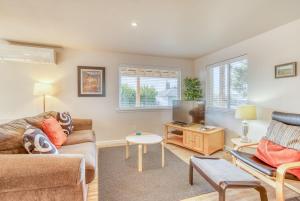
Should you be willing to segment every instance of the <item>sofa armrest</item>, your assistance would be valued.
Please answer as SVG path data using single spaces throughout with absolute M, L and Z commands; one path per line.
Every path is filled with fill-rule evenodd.
M 86 130 L 92 130 L 92 120 L 90 119 L 72 119 L 74 128 L 73 127 L 73 131 Z
M 61 154 L 57 155 L 49 155 L 51 154 L 44 155 L 22 154 L 11 154 L 7 155 L 0 155 L 0 192 L 22 191 L 27 190 L 32 190 L 37 189 L 58 187 L 65 186 L 74 186 L 79 185 L 83 182 L 85 182 L 85 162 L 83 156 L 79 154 L 77 155 L 65 155 Z

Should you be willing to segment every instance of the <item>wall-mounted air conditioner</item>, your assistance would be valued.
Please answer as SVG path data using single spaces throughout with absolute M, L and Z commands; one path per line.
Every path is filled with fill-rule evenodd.
M 7 43 L 7 44 L 0 43 L 0 61 L 7 61 L 24 62 L 29 63 L 50 64 L 56 64 L 56 53 L 54 48 L 36 47 L 31 46 L 27 46 L 12 44 Z

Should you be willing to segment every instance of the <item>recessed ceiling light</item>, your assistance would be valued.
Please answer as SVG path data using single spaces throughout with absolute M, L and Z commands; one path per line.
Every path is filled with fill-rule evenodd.
M 131 26 L 133 27 L 137 27 L 138 26 L 137 22 L 133 22 L 135 21 L 131 22 Z

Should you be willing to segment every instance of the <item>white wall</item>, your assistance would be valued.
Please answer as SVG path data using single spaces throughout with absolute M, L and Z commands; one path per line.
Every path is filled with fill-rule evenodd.
M 298 20 L 239 43 L 230 47 L 221 50 L 198 59 L 195 62 L 195 69 L 202 81 L 205 81 L 205 67 L 210 64 L 245 54 L 248 54 L 249 68 L 249 101 L 258 106 L 259 120 L 251 122 L 250 126 L 250 137 L 254 139 L 259 139 L 265 134 L 266 128 L 271 117 L 271 110 L 277 110 L 287 112 L 300 113 L 300 77 L 274 79 L 274 65 L 295 61 L 300 62 L 300 20 Z M 227 128 L 226 137 L 227 144 L 230 144 L 230 138 L 240 133 L 240 122 L 234 119 L 234 112 L 229 112 L 225 113 L 221 112 L 208 112 L 207 117 L 209 123 L 222 126 Z
M 33 96 L 33 86 L 35 81 L 53 81 L 58 91 L 56 95 L 47 99 L 47 110 L 70 111 L 74 117 L 92 118 L 97 135 L 97 140 L 115 140 L 124 138 L 134 127 L 138 129 L 162 133 L 162 123 L 171 120 L 171 111 L 167 110 L 123 112 L 117 112 L 118 102 L 118 65 L 123 64 L 135 64 L 159 66 L 167 66 L 171 68 L 181 69 L 182 78 L 195 72 L 205 82 L 205 67 L 209 64 L 244 54 L 248 54 L 249 64 L 249 100 L 257 105 L 259 110 L 259 120 L 251 122 L 250 133 L 250 138 L 259 139 L 265 133 L 272 110 L 300 113 L 300 94 L 299 90 L 300 82 L 299 76 L 292 78 L 274 79 L 274 65 L 294 61 L 300 61 L 300 20 L 298 20 L 232 46 L 195 60 L 193 70 L 193 62 L 189 60 L 113 53 L 107 52 L 97 52 L 66 49 L 59 54 L 59 65 L 47 65 L 16 63 L 0 63 L 0 117 L 1 121 L 34 115 L 42 111 L 42 98 Z M 77 98 L 77 65 L 106 66 L 106 87 L 107 95 L 103 98 Z M 230 145 L 230 138 L 240 133 L 240 122 L 234 118 L 233 112 L 208 112 L 207 119 L 209 123 L 222 126 L 227 128 L 226 137 L 226 143 Z
M 34 115 L 42 112 L 42 98 L 33 96 L 33 86 L 36 81 L 50 81 L 55 83 L 57 93 L 52 97 L 47 97 L 47 110 L 66 111 L 70 111 L 74 117 L 88 118 L 92 118 L 98 141 L 105 140 L 115 140 L 122 139 L 135 128 L 142 130 L 162 133 L 162 124 L 171 120 L 171 110 L 142 111 L 120 112 L 116 110 L 118 106 L 118 68 L 120 64 L 136 64 L 158 66 L 162 66 L 180 70 L 183 78 L 193 73 L 193 61 L 181 59 L 124 54 L 105 52 L 77 51 L 79 50 L 64 49 L 59 55 L 59 65 L 53 65 L 28 64 L 20 63 L 0 63 L 0 92 L 1 96 L 0 101 L 0 119 L 4 120 Z M 106 67 L 106 97 L 88 97 L 82 98 L 77 97 L 77 66 L 80 65 L 102 66 Z

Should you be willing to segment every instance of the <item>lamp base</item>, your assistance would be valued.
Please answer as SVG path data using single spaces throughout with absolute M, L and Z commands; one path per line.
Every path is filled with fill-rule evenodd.
M 249 128 L 248 123 L 246 120 L 243 120 L 242 123 L 242 131 L 241 142 L 244 143 L 248 143 L 250 141 L 248 137 L 247 138 L 248 130 L 248 126 Z

